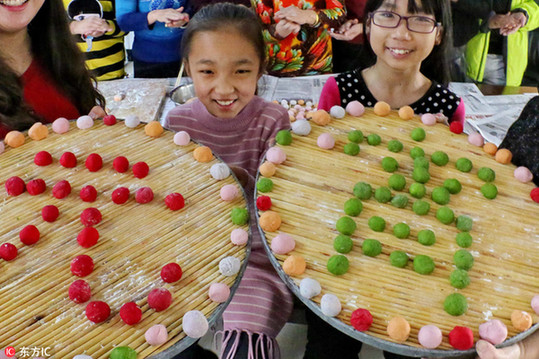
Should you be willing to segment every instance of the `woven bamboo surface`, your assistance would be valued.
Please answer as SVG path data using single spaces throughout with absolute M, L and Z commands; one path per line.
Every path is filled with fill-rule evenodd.
M 212 322 L 224 306 L 208 300 L 208 289 L 211 283 L 223 282 L 231 286 L 242 276 L 223 277 L 218 270 L 219 261 L 226 256 L 235 256 L 245 263 L 248 248 L 235 246 L 230 242 L 230 232 L 238 227 L 230 221 L 230 212 L 233 207 L 247 207 L 243 195 L 231 202 L 222 202 L 219 192 L 224 184 L 237 184 L 233 176 L 219 182 L 211 177 L 209 169 L 218 159 L 205 164 L 194 161 L 192 152 L 199 145 L 192 143 L 182 148 L 173 143 L 173 134 L 167 130 L 158 138 L 146 137 L 142 124 L 135 129 L 128 129 L 122 122 L 110 127 L 97 122 L 90 130 L 78 130 L 73 122 L 70 131 L 62 135 L 50 133 L 48 138 L 40 141 L 27 140 L 23 146 L 5 151 L 0 157 L 0 211 L 1 215 L 0 243 L 9 242 L 19 247 L 18 257 L 9 262 L 0 259 L 0 347 L 50 347 L 54 358 L 70 358 L 77 354 L 87 354 L 95 358 L 107 358 L 114 346 L 128 345 L 143 358 L 169 349 L 171 354 L 185 335 L 182 329 L 182 316 L 189 310 L 201 310 Z M 77 304 L 68 299 L 68 287 L 77 278 L 70 271 L 70 261 L 81 253 L 93 257 L 95 267 L 93 273 L 84 278 L 92 288 L 91 301 L 100 300 L 107 302 L 111 308 L 111 315 L 105 323 L 93 324 L 85 316 L 86 303 Z M 79 219 L 81 211 L 89 207 L 99 208 L 104 220 L 95 226 L 101 235 L 98 244 L 88 249 L 78 246 L 76 238 L 83 226 Z M 47 190 L 41 195 L 31 196 L 26 192 L 16 197 L 9 197 L 3 184 L 8 178 L 16 175 L 26 181 L 40 177 L 47 183 Z M 131 172 L 117 173 L 111 165 L 116 156 L 125 156 L 133 164 L 142 160 L 150 166 L 149 175 L 142 179 L 135 178 Z M 147 294 L 156 287 L 168 288 L 173 297 L 172 305 L 161 313 L 147 307 Z M 145 343 L 144 332 L 154 324 L 165 324 L 169 333 L 169 342 L 157 348 Z M 128 301 L 135 301 L 143 311 L 142 321 L 134 326 L 125 325 L 118 314 L 121 306 Z M 174 261 L 182 266 L 183 276 L 179 282 L 168 284 L 160 279 L 161 266 Z M 22 245 L 18 237 L 19 231 L 28 224 L 35 224 L 42 234 L 39 242 L 31 246 Z M 185 208 L 172 212 L 164 204 L 165 196 L 173 192 L 181 193 L 185 199 Z M 63 179 L 70 181 L 72 193 L 64 199 L 55 199 L 51 192 L 54 184 Z M 94 152 L 103 156 L 103 168 L 93 174 L 84 167 L 85 157 Z M 114 204 L 110 198 L 112 191 L 119 186 L 129 187 L 131 193 L 129 201 L 122 205 Z M 40 209 L 49 204 L 56 205 L 60 211 L 60 217 L 53 223 L 43 222 Z M 136 204 L 134 192 L 145 185 L 154 191 L 154 200 L 147 204 Z M 93 185 L 98 191 L 97 200 L 91 204 L 79 199 L 79 190 L 86 185 Z M 36 152 L 48 150 L 55 159 L 50 166 L 40 167 L 32 163 Z M 57 159 L 66 151 L 74 152 L 78 159 L 77 167 L 70 169 L 60 166 Z
M 386 117 L 376 116 L 369 108 L 361 118 L 347 116 L 343 119 L 334 120 L 325 128 L 312 123 L 312 133 L 304 137 L 293 134 L 293 143 L 288 146 L 280 146 L 287 155 L 286 161 L 278 166 L 272 179 L 274 186 L 272 192 L 257 195 L 269 195 L 272 200 L 272 210 L 280 214 L 282 222 L 279 232 L 265 233 L 268 244 L 280 232 L 290 234 L 296 240 L 296 248 L 290 254 L 304 256 L 308 268 L 302 276 L 291 278 L 298 287 L 301 279 L 309 277 L 319 280 L 323 292 L 312 299 L 318 306 L 323 293 L 336 294 L 344 307 L 338 318 L 353 332 L 350 321 L 351 312 L 358 308 L 366 308 L 373 314 L 374 322 L 367 334 L 392 343 L 386 331 L 388 320 L 397 315 L 405 317 L 411 325 L 411 335 L 404 344 L 421 349 L 417 337 L 420 327 L 430 324 L 436 325 L 443 331 L 443 342 L 436 352 L 454 350 L 449 344 L 447 335 L 457 325 L 470 327 L 478 341 L 478 325 L 489 319 L 499 319 L 507 325 L 510 338 L 517 334 L 510 321 L 511 312 L 516 309 L 531 313 L 535 324 L 538 318 L 531 308 L 530 301 L 539 292 L 539 205 L 530 199 L 529 194 L 534 185 L 519 183 L 513 176 L 514 166 L 497 163 L 491 156 L 467 142 L 467 136 L 452 134 L 446 125 L 424 126 L 417 116 L 411 121 L 402 121 L 395 112 Z M 345 215 L 343 207 L 345 201 L 354 197 L 352 190 L 356 182 L 367 181 L 374 189 L 388 185 L 389 173 L 383 170 L 380 162 L 384 156 L 393 156 L 400 164 L 396 172 L 406 176 L 407 184 L 403 191 L 391 190 L 392 194 L 405 193 L 410 201 L 406 208 L 402 209 L 378 202 L 373 198 L 363 201 L 363 211 L 355 220 L 357 228 L 352 236 L 355 248 L 345 256 L 350 260 L 350 270 L 342 276 L 331 275 L 326 267 L 327 260 L 337 253 L 333 247 L 333 240 L 339 234 L 335 228 L 336 220 Z M 439 206 L 430 199 L 430 192 L 448 178 L 457 178 L 464 187 L 459 194 L 451 195 L 449 206 L 458 215 L 467 215 L 473 219 L 473 243 L 469 249 L 476 262 L 469 272 L 471 283 L 466 289 L 454 289 L 449 282 L 449 276 L 454 267 L 453 256 L 458 247 L 455 240 L 458 231 L 455 224 L 444 225 L 434 217 Z M 411 208 L 414 198 L 407 193 L 412 180 L 413 160 L 408 153 L 415 145 L 423 148 L 428 159 L 434 151 L 443 150 L 449 155 L 450 162 L 442 168 L 430 162 L 430 181 L 426 183 L 427 194 L 423 199 L 432 205 L 427 216 L 416 215 Z M 413 271 L 411 259 L 405 269 L 391 266 L 388 255 L 395 250 L 405 251 L 412 258 L 420 253 L 431 256 L 437 266 L 431 275 L 422 275 Z M 369 146 L 365 138 L 358 156 L 344 154 L 343 147 L 348 141 L 347 134 L 352 129 L 360 129 L 365 136 L 374 132 L 382 137 L 380 146 Z M 479 189 L 485 183 L 477 177 L 478 168 L 491 167 L 496 173 L 495 181 L 499 194 L 495 200 L 485 199 Z M 442 307 L 446 296 L 456 291 L 468 299 L 468 311 L 457 318 L 446 313 Z M 378 239 L 382 244 L 382 254 L 373 258 L 362 254 L 361 245 L 365 238 Z M 436 243 L 429 247 L 417 243 L 417 233 L 423 229 L 430 229 L 436 233 Z M 325 150 L 317 146 L 317 137 L 324 132 L 331 133 L 336 140 L 335 149 Z M 376 215 L 386 219 L 386 230 L 380 234 L 368 228 L 368 218 Z M 411 228 L 410 238 L 399 239 L 393 235 L 393 225 L 405 221 Z M 471 173 L 458 172 L 454 164 L 462 156 L 474 162 Z M 412 141 L 410 131 L 417 127 L 423 127 L 427 134 L 423 142 Z M 405 144 L 401 153 L 390 152 L 386 145 L 393 138 Z M 280 266 L 289 255 L 274 255 Z

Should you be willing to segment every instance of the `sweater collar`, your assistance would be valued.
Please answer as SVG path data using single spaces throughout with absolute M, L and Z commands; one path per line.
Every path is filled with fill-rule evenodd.
M 210 114 L 204 105 L 197 98 L 193 103 L 193 112 L 197 115 L 197 119 L 201 124 L 209 129 L 225 132 L 229 132 L 241 130 L 248 128 L 252 120 L 256 117 L 263 107 L 262 104 L 265 100 L 255 95 L 252 100 L 244 107 L 236 117 L 228 119 L 219 118 Z

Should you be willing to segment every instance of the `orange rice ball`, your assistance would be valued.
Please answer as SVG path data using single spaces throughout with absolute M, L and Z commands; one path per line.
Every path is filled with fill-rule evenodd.
M 387 332 L 390 338 L 400 342 L 403 342 L 407 340 L 409 336 L 411 330 L 410 325 L 406 320 L 406 319 L 400 316 L 396 316 L 391 319 L 388 324 L 387 328 Z
M 276 166 L 272 162 L 266 161 L 259 167 L 260 174 L 265 177 L 271 177 L 275 174 L 276 170 Z
M 409 120 L 413 118 L 415 113 L 414 114 L 414 110 L 409 106 L 404 106 L 400 108 L 398 112 L 399 117 L 404 120 Z
M 144 128 L 146 135 L 150 136 L 151 137 L 159 137 L 163 132 L 164 131 L 162 125 L 157 121 L 151 121 L 146 124 Z
M 296 121 L 296 120 L 295 116 L 291 115 L 289 115 L 289 119 L 291 123 L 292 122 Z
M 32 125 L 28 132 L 29 137 L 34 140 L 38 141 L 47 137 L 49 133 L 48 127 L 44 125 L 40 122 L 37 122 L 33 125 Z
M 20 146 L 24 144 L 25 140 L 24 134 L 18 131 L 11 131 L 6 134 L 6 135 L 4 139 L 4 143 L 9 146 L 15 148 Z
M 318 110 L 310 113 L 311 117 L 311 120 L 318 125 L 323 126 L 324 126 L 330 123 L 331 119 L 331 118 L 328 112 L 324 110 Z
M 281 224 L 281 219 L 278 213 L 273 211 L 266 211 L 260 215 L 259 222 L 260 226 L 264 231 L 273 232 L 277 231 L 280 228 Z
M 530 328 L 532 324 L 532 317 L 528 313 L 524 311 L 514 310 L 511 315 L 511 321 L 514 328 L 520 332 L 522 332 Z
M 299 99 L 297 102 L 297 104 L 301 106 L 305 105 L 305 101 L 303 99 Z
M 374 106 L 374 113 L 379 116 L 386 116 L 390 113 L 391 109 L 389 104 L 383 101 L 378 101 Z
M 291 255 L 284 261 L 282 267 L 285 273 L 291 276 L 298 276 L 304 273 L 306 268 L 306 263 L 304 258 L 300 256 L 295 255 Z
M 210 148 L 206 146 L 201 146 L 196 148 L 193 152 L 193 156 L 196 161 L 206 163 L 206 162 L 210 162 L 213 158 L 213 156 L 212 152 Z
M 498 150 L 495 155 L 495 160 L 500 163 L 505 164 L 506 164 L 510 163 L 512 158 L 512 154 L 510 150 L 504 148 Z
M 483 147 L 484 152 L 491 155 L 495 155 L 497 151 L 497 147 L 495 144 L 491 143 L 485 143 Z
M 272 103 L 278 104 L 280 103 L 276 100 L 273 100 Z

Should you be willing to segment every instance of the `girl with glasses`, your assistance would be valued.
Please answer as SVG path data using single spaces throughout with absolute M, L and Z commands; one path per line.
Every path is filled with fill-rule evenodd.
M 350 102 L 356 100 L 369 108 L 379 101 L 386 101 L 394 110 L 409 104 L 417 114 L 428 113 L 436 114 L 439 119 L 449 122 L 458 121 L 464 124 L 464 105 L 457 95 L 448 90 L 446 86 L 449 80 L 449 63 L 446 50 L 451 42 L 451 18 L 449 0 L 368 0 L 365 10 L 366 17 L 362 25 L 358 24 L 353 26 L 362 26 L 365 39 L 365 66 L 350 72 L 344 73 L 328 80 L 323 88 L 318 108 L 328 110 L 335 105 L 345 106 Z

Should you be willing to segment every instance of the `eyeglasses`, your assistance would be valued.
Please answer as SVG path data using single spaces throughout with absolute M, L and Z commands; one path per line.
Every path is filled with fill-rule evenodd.
M 386 28 L 397 28 L 400 24 L 402 20 L 406 20 L 407 28 L 410 31 L 420 33 L 432 33 L 436 27 L 441 25 L 441 23 L 437 23 L 435 20 L 425 16 L 403 16 L 391 11 L 375 11 L 370 13 L 369 12 L 369 17 L 375 25 Z

